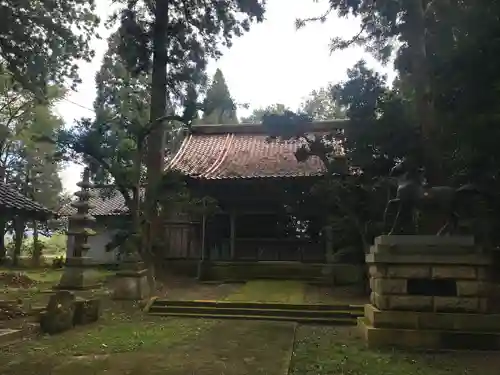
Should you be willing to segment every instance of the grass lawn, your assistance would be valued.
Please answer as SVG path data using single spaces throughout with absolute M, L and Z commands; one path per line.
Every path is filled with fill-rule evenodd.
M 183 375 L 192 374 L 206 375 L 221 374 L 231 375 L 256 374 L 283 374 L 288 365 L 289 351 L 292 343 L 294 328 L 293 324 L 287 323 L 221 321 L 200 319 L 154 318 L 143 314 L 137 309 L 110 306 L 98 324 L 87 327 L 82 327 L 55 337 L 46 337 L 9 347 L 8 351 L 0 351 L 0 374 L 76 375 L 99 374 L 117 375 L 126 374 L 134 375 L 159 374 Z
M 227 301 L 240 302 L 242 301 L 251 302 L 286 303 L 295 304 L 300 304 L 304 302 L 304 293 L 305 283 L 298 281 L 275 281 L 257 280 L 248 282 L 224 299 Z
M 0 273 L 19 273 L 26 276 L 34 282 L 33 284 L 28 287 L 15 287 L 7 285 L 0 279 L 0 300 L 8 300 L 21 299 L 24 303 L 28 303 L 31 305 L 38 305 L 47 303 L 50 293 L 43 293 L 44 291 L 48 291 L 59 282 L 63 271 L 62 269 L 37 269 L 15 270 L 4 268 L 0 268 Z M 88 271 L 90 273 L 89 277 L 100 283 L 105 282 L 108 277 L 113 275 L 115 273 L 103 269 L 95 268 Z
M 297 331 L 290 375 L 404 375 L 493 375 L 499 373 L 500 359 L 496 353 L 451 352 L 437 354 L 395 351 L 380 351 L 368 350 L 358 336 L 355 328 L 346 328 L 301 326 Z
M 0 349 L 0 375 L 89 375 L 147 375 L 286 375 L 307 375 L 496 375 L 500 366 L 500 358 L 497 354 L 459 352 L 443 354 L 435 354 L 395 351 L 375 351 L 366 349 L 355 328 L 341 327 L 297 326 L 293 323 L 255 321 L 166 318 L 149 316 L 143 313 L 136 304 L 115 302 L 103 297 L 103 315 L 98 323 L 81 327 L 53 337 L 44 336 Z M 253 281 L 237 287 L 227 295 L 226 300 L 240 301 L 304 303 L 306 293 L 304 284 L 296 281 Z M 47 274 L 29 275 L 45 287 L 52 285 L 57 282 L 60 271 L 49 270 Z M 33 291 L 33 298 L 38 298 L 42 293 Z M 105 278 L 110 273 L 102 272 L 100 277 Z M 15 296 L 18 290 L 9 294 Z

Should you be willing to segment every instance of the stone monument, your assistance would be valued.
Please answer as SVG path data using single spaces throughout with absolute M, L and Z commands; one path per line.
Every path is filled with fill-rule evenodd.
M 124 245 L 128 248 L 122 249 L 124 252 L 124 258 L 121 264 L 120 270 L 115 275 L 113 287 L 113 299 L 120 300 L 142 300 L 149 297 L 150 293 L 147 277 L 148 271 L 141 259 L 135 247 L 139 241 L 130 241 Z
M 376 238 L 375 243 L 365 257 L 369 272 L 371 292 L 370 304 L 365 305 L 365 316 L 358 319 L 358 324 L 369 347 L 395 346 L 428 349 L 458 349 L 493 350 L 500 349 L 500 289 L 494 272 L 499 270 L 493 253 L 485 252 L 475 244 L 472 236 L 396 235 L 384 235 Z
M 55 288 L 65 290 L 74 291 L 100 288 L 101 285 L 92 280 L 88 267 L 89 259 L 85 255 L 90 247 L 88 243 L 88 237 L 96 234 L 90 227 L 96 219 L 88 213 L 91 206 L 89 200 L 92 195 L 90 190 L 93 186 L 90 181 L 90 170 L 86 167 L 83 174 L 83 180 L 77 185 L 82 189 L 74 194 L 79 199 L 71 204 L 78 210 L 75 214 L 69 217 L 68 229 L 67 234 L 69 238 L 68 245 L 68 250 L 66 259 L 64 272 L 59 283 Z

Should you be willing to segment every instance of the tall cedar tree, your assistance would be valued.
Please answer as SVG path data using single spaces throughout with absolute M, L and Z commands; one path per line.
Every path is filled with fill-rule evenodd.
M 165 139 L 165 132 L 159 121 L 167 113 L 167 102 L 184 107 L 183 122 L 190 123 L 198 109 L 195 102 L 197 89 L 206 80 L 205 73 L 206 65 L 210 59 L 220 57 L 220 45 L 231 47 L 233 37 L 241 35 L 250 28 L 251 21 L 262 21 L 264 13 L 264 0 L 211 0 L 202 2 L 191 0 L 152 1 L 148 0 L 119 0 L 123 5 L 122 9 L 113 19 L 121 18 L 120 32 L 122 43 L 122 53 L 131 70 L 138 74 L 151 71 L 152 79 L 150 118 L 153 124 L 147 146 L 147 170 L 146 209 L 147 224 L 145 236 L 147 253 L 151 253 L 153 245 L 151 239 L 157 237 L 154 231 L 160 226 L 156 201 L 156 194 L 164 167 Z
M 10 184 L 26 195 L 46 206 L 53 209 L 57 206 L 58 196 L 61 190 L 61 182 L 58 174 L 59 166 L 53 158 L 54 145 L 44 142 L 35 142 L 32 137 L 50 136 L 52 132 L 62 127 L 62 121 L 52 113 L 51 105 L 63 96 L 64 92 L 50 85 L 47 90 L 47 101 L 41 104 L 38 97 L 30 91 L 21 89 L 18 84 L 14 83 L 10 74 L 2 74 L 0 80 L 0 181 Z M 3 234 L 8 227 L 9 222 L 6 217 L 0 223 L 0 233 Z M 22 237 L 25 222 L 17 222 L 17 237 Z M 5 248 L 2 240 L 0 247 L 0 259 L 5 256 Z M 19 247 L 14 255 L 18 255 Z
M 440 183 L 443 179 L 442 159 L 437 141 L 437 137 L 440 133 L 435 107 L 429 62 L 429 58 L 433 53 L 428 36 L 432 34 L 435 28 L 442 28 L 442 20 L 447 18 L 446 13 L 453 11 L 456 4 L 465 2 L 453 1 L 442 2 L 431 0 L 395 1 L 389 0 L 329 0 L 330 6 L 326 12 L 318 17 L 304 20 L 297 20 L 297 26 L 301 28 L 307 21 L 316 20 L 325 21 L 332 11 L 343 17 L 348 15 L 359 17 L 361 24 L 359 32 L 350 39 L 334 37 L 331 44 L 331 50 L 344 49 L 354 44 L 362 45 L 385 63 L 394 51 L 397 51 L 396 66 L 400 74 L 410 81 L 414 94 L 414 102 L 415 120 L 418 124 L 420 133 L 422 137 L 422 162 L 425 166 L 428 178 L 431 183 Z M 448 35 L 454 33 L 450 28 Z M 440 31 L 446 33 L 445 29 Z
M 201 122 L 204 124 L 234 124 L 238 123 L 235 104 L 231 96 L 221 69 L 217 69 L 206 94 L 205 103 L 205 107 L 209 112 L 204 115 Z
M 64 84 L 68 78 L 75 84 L 79 82 L 77 71 L 76 59 L 90 61 L 93 56 L 89 43 L 99 22 L 98 17 L 94 14 L 95 4 L 94 0 L 3 0 L 0 4 L 0 68 L 8 71 L 14 76 L 15 80 L 31 91 L 45 96 L 46 84 Z

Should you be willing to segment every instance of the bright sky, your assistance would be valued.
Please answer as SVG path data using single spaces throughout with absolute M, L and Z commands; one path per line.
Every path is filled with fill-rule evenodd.
M 346 76 L 346 70 L 354 65 L 361 58 L 367 60 L 370 66 L 393 77 L 391 67 L 383 67 L 359 47 L 354 47 L 347 50 L 330 54 L 329 47 L 330 39 L 335 36 L 349 37 L 358 33 L 358 21 L 351 19 L 340 19 L 333 16 L 325 23 L 312 23 L 297 31 L 294 24 L 296 19 L 316 16 L 325 11 L 328 1 L 320 0 L 317 4 L 312 0 L 268 0 L 266 19 L 263 23 L 252 26 L 250 32 L 235 40 L 232 48 L 226 51 L 221 59 L 212 63 L 208 69 L 212 75 L 216 68 L 222 69 L 232 95 L 238 103 L 249 103 L 250 109 L 238 111 L 239 116 L 246 115 L 253 109 L 276 103 L 282 103 L 294 109 L 298 107 L 308 93 L 329 83 L 343 80 Z M 80 73 L 83 83 L 62 102 L 55 108 L 69 126 L 80 117 L 93 117 L 93 112 L 85 108 L 91 108 L 95 95 L 95 85 L 94 78 L 107 47 L 106 39 L 109 33 L 103 26 L 100 31 L 102 38 L 92 44 L 97 54 L 91 63 L 80 64 Z M 62 170 L 61 175 L 64 189 L 71 193 L 77 189 L 76 184 L 80 179 L 81 167 L 73 164 Z M 99 0 L 98 13 L 104 20 L 112 12 L 111 0 Z

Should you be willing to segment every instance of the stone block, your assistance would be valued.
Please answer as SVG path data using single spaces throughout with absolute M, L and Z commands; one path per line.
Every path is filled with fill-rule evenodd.
M 436 266 L 432 267 L 432 278 L 455 279 L 477 279 L 477 273 L 475 267 L 467 266 L 457 266 L 452 265 L 448 266 Z
M 83 325 L 95 322 L 99 319 L 100 315 L 100 300 L 96 298 L 92 298 L 90 299 L 79 299 L 75 301 L 75 306 L 74 321 L 73 319 L 75 325 Z
M 365 260 L 367 264 L 379 263 L 383 264 L 426 265 L 455 265 L 478 266 L 486 266 L 491 264 L 492 260 L 490 255 L 473 253 L 469 254 L 454 254 L 448 255 L 440 253 L 423 252 L 419 254 L 405 254 L 402 252 L 397 254 L 385 253 L 370 253 L 365 256 Z
M 404 278 L 408 279 L 413 278 L 423 278 L 423 279 L 431 277 L 431 269 L 429 266 L 416 264 L 411 266 L 407 265 L 389 265 L 387 268 L 387 272 L 386 276 L 389 278 Z
M 90 258 L 66 258 L 66 265 L 64 272 L 58 285 L 53 288 L 56 290 L 87 290 L 100 288 L 102 285 L 96 282 L 96 280 L 93 276 L 93 270 L 83 264 Z
M 142 300 L 149 297 L 150 293 L 147 278 L 147 270 L 143 270 L 141 271 L 123 271 L 117 272 L 115 279 L 113 281 L 113 293 L 112 298 L 119 300 Z
M 407 281 L 404 279 L 394 279 L 382 278 L 373 279 L 371 289 L 375 292 L 383 295 L 388 294 L 406 294 L 407 290 Z
M 482 266 L 476 268 L 477 275 L 477 279 L 480 280 L 494 280 L 494 271 L 492 268 L 492 267 L 485 266 L 481 267 Z
M 371 326 L 365 318 L 358 318 L 358 326 L 369 348 L 373 348 L 396 347 L 412 349 L 425 349 L 472 350 L 496 350 L 500 349 L 500 333 L 496 332 L 481 332 L 459 331 L 433 330 L 400 329 L 396 328 L 378 328 Z
M 415 328 L 417 323 L 416 315 L 403 311 L 381 310 L 377 308 L 372 304 L 366 304 L 364 308 L 364 314 L 369 324 L 375 327 L 386 327 L 409 328 Z
M 358 326 L 367 344 L 368 348 L 372 349 L 390 347 L 395 347 L 427 349 L 439 349 L 440 341 L 439 331 L 425 331 L 405 329 L 395 328 L 376 328 L 372 326 L 363 318 L 358 318 Z
M 429 296 L 416 296 L 394 295 L 386 296 L 388 301 L 388 309 L 393 310 L 398 310 L 421 311 L 428 311 L 432 310 L 433 306 L 433 297 Z
M 371 292 L 370 297 L 370 301 L 373 305 L 382 310 L 389 309 L 389 305 L 388 298 L 387 296 L 381 295 L 375 292 Z
M 382 235 L 375 238 L 375 245 L 425 245 L 423 246 L 432 245 L 436 246 L 445 245 L 474 246 L 474 236 L 447 236 L 425 235 Z
M 467 281 L 459 280 L 456 282 L 457 288 L 457 295 L 460 296 L 469 297 L 486 296 L 489 292 L 490 284 L 486 282 L 473 280 L 474 281 Z
M 486 297 L 483 297 L 479 298 L 479 306 L 478 308 L 479 312 L 484 313 L 500 313 L 500 299 L 496 296 L 490 296 Z
M 370 253 L 400 255 L 413 255 L 417 254 L 422 255 L 440 255 L 444 256 L 465 255 L 469 255 L 474 253 L 481 254 L 481 248 L 473 246 L 453 245 L 446 244 L 442 245 L 427 245 L 410 244 L 406 245 L 378 245 L 370 247 Z
M 437 312 L 479 312 L 479 298 L 469 297 L 439 297 L 435 296 L 434 299 L 433 309 Z
M 50 297 L 46 310 L 40 314 L 40 328 L 43 333 L 54 334 L 60 333 L 71 329 L 74 325 L 73 321 L 75 309 L 75 295 L 68 291 L 59 291 Z
M 419 312 L 400 311 L 388 310 L 381 310 L 372 305 L 368 304 L 364 307 L 365 316 L 369 324 L 376 328 L 395 328 L 412 329 L 435 330 L 446 330 L 500 332 L 500 314 L 482 314 L 460 313 Z
M 373 265 L 369 265 L 369 275 L 374 278 L 381 278 L 386 276 L 387 269 L 388 268 L 383 265 L 377 264 L 371 264 Z

